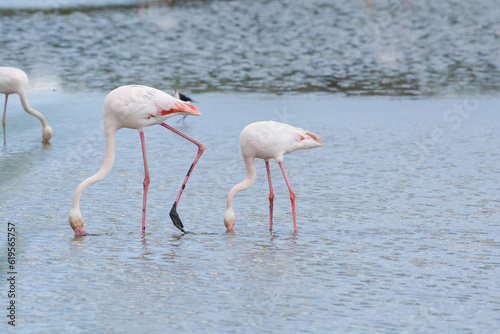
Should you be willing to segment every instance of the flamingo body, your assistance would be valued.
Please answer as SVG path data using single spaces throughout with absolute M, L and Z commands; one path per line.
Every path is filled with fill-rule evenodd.
M 180 99 L 180 100 L 189 104 L 193 104 L 193 100 L 189 97 L 181 93 L 177 90 L 174 90 L 173 93 L 173 97 Z M 182 121 L 184 123 L 187 116 L 188 115 L 184 115 L 178 122 Z
M 19 69 L 11 67 L 0 67 L 0 91 L 4 94 L 19 94 L 25 91 L 28 85 L 28 78 L 25 72 Z
M 274 194 L 273 192 L 269 167 L 269 160 L 274 159 L 279 164 L 288 187 L 290 191 L 292 206 L 294 225 L 294 230 L 296 230 L 295 208 L 295 194 L 294 194 L 283 167 L 282 163 L 284 155 L 300 149 L 308 149 L 323 146 L 321 138 L 314 133 L 282 123 L 271 121 L 264 121 L 250 124 L 243 129 L 240 135 L 240 150 L 247 169 L 247 177 L 240 183 L 234 186 L 230 191 L 227 200 L 227 208 L 224 217 L 224 222 L 228 231 L 234 231 L 235 217 L 232 204 L 234 196 L 237 192 L 247 189 L 252 186 L 256 178 L 256 174 L 255 159 L 257 158 L 265 160 L 270 190 L 270 229 L 272 229 L 272 214 Z
M 240 134 L 240 148 L 243 157 L 257 158 L 266 160 L 275 159 L 277 163 L 283 161 L 283 156 L 296 150 L 313 148 L 323 146 L 320 142 L 322 139 L 310 132 L 290 125 L 273 121 L 262 121 L 253 123 L 245 127 Z
M 6 122 L 6 113 L 8 96 L 11 94 L 15 94 L 20 95 L 21 103 L 26 112 L 38 118 L 42 124 L 42 141 L 44 144 L 49 143 L 53 133 L 51 128 L 42 114 L 30 106 L 27 99 L 26 92 L 28 84 L 28 78 L 25 72 L 19 69 L 11 67 L 0 67 L 0 93 L 6 94 L 5 100 L 3 120 L 4 146 L 6 143 L 6 134 L 5 130 Z
M 203 152 L 206 146 L 164 123 L 169 118 L 176 115 L 202 115 L 195 106 L 188 104 L 152 87 L 136 85 L 118 87 L 109 93 L 104 101 L 103 118 L 106 148 L 103 166 L 96 174 L 83 181 L 77 188 L 74 195 L 72 208 L 68 216 L 69 223 L 76 235 L 85 235 L 84 222 L 79 206 L 79 200 L 82 193 L 88 186 L 103 179 L 111 169 L 113 164 L 115 151 L 115 132 L 121 128 L 130 128 L 139 130 L 142 146 L 145 172 L 142 221 L 144 234 L 145 228 L 145 219 L 147 192 L 150 180 L 145 149 L 144 131 L 146 127 L 159 124 L 196 144 L 200 148 L 191 168 L 192 169 Z M 182 226 L 175 210 L 190 173 L 188 173 L 170 214 L 174 224 L 182 230 Z M 177 225 L 175 219 L 178 219 Z
M 109 93 L 104 102 L 104 107 L 103 118 L 104 122 L 118 129 L 122 127 L 136 129 L 140 131 L 149 126 L 160 124 L 169 118 L 176 115 L 201 115 L 193 105 L 186 103 L 159 90 L 151 87 L 136 85 L 118 87 Z

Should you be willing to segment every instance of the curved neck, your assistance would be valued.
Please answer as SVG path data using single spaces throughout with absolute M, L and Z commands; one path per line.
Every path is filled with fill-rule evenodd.
M 244 156 L 244 160 L 246 167 L 247 171 L 247 175 L 245 179 L 241 182 L 233 187 L 230 191 L 227 198 L 227 209 L 232 208 L 232 205 L 235 194 L 240 191 L 245 190 L 249 188 L 254 184 L 256 177 L 256 171 L 255 158 L 245 158 Z
M 43 115 L 39 112 L 31 107 L 28 102 L 26 95 L 27 94 L 23 91 L 19 93 L 19 94 L 22 106 L 26 112 L 38 118 L 41 122 L 44 128 L 48 126 L 47 122 Z
M 101 168 L 97 173 L 83 181 L 79 185 L 76 190 L 74 194 L 72 208 L 78 208 L 79 206 L 80 197 L 84 190 L 91 185 L 101 180 L 108 174 L 111 169 L 113 165 L 115 153 L 115 144 L 116 130 L 105 130 L 105 155 L 103 164 Z

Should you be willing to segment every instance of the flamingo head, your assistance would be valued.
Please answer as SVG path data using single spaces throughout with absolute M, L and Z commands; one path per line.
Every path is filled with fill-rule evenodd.
M 86 235 L 86 232 L 84 228 L 84 223 L 83 218 L 80 211 L 78 207 L 74 208 L 72 208 L 69 213 L 68 218 L 70 226 L 72 227 L 75 233 L 75 236 L 81 236 Z
M 52 132 L 52 128 L 48 125 L 46 125 L 43 129 L 42 136 L 42 140 L 43 144 L 48 144 L 52 136 L 53 130 Z
M 228 208 L 225 213 L 224 216 L 224 223 L 226 227 L 228 232 L 234 232 L 235 218 L 234 212 L 232 208 Z

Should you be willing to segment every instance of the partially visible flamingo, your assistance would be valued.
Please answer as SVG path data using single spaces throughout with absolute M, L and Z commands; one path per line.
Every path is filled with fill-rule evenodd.
M 192 104 L 193 100 L 189 97 L 181 93 L 177 90 L 174 90 L 172 96 L 185 102 L 189 104 Z M 178 122 L 182 121 L 184 123 L 187 116 L 188 115 L 184 115 Z
M 49 143 L 52 136 L 52 130 L 51 128 L 42 114 L 31 107 L 28 102 L 26 94 L 26 90 L 28 85 L 28 78 L 25 72 L 19 69 L 11 67 L 0 67 L 0 93 L 5 94 L 5 101 L 3 117 L 3 123 L 4 145 L 6 145 L 6 133 L 5 129 L 6 123 L 6 112 L 8 96 L 11 94 L 18 94 L 20 97 L 21 103 L 26 112 L 38 118 L 41 122 L 43 127 L 42 134 L 42 142 L 45 144 Z
M 271 121 L 262 121 L 253 123 L 245 127 L 240 134 L 240 148 L 243 159 L 246 166 L 247 174 L 246 178 L 240 183 L 236 185 L 231 189 L 227 198 L 227 207 L 224 217 L 224 223 L 228 231 L 234 231 L 235 219 L 233 208 L 233 198 L 237 192 L 248 189 L 254 184 L 256 177 L 256 169 L 255 158 L 264 159 L 267 171 L 270 193 L 269 197 L 270 205 L 270 214 L 269 227 L 272 231 L 273 207 L 274 193 L 273 191 L 269 166 L 269 159 L 274 159 L 279 165 L 290 193 L 292 208 L 294 231 L 297 231 L 295 208 L 295 196 L 282 164 L 284 155 L 300 149 L 308 149 L 323 146 L 321 141 L 325 141 L 314 133 L 282 123 Z
M 145 86 L 133 85 L 116 88 L 108 94 L 104 102 L 103 117 L 105 140 L 105 155 L 103 164 L 100 170 L 94 175 L 81 182 L 74 194 L 72 208 L 69 213 L 68 220 L 76 235 L 85 235 L 84 222 L 79 206 L 80 196 L 87 187 L 103 179 L 111 169 L 113 164 L 115 151 L 115 138 L 117 130 L 125 127 L 139 130 L 141 140 L 145 172 L 142 217 L 142 233 L 145 234 L 145 222 L 147 195 L 150 179 L 147 161 L 144 134 L 144 129 L 149 126 L 159 124 L 197 145 L 198 152 L 187 174 L 170 212 L 170 216 L 175 226 L 184 232 L 183 225 L 177 213 L 176 209 L 191 172 L 204 151 L 205 145 L 164 123 L 166 119 L 176 115 L 201 115 L 196 107 L 179 100 L 157 89 Z

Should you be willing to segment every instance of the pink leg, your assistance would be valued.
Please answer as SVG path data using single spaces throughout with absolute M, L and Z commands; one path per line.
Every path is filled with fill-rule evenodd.
M 146 213 L 147 195 L 148 189 L 150 182 L 150 178 L 148 166 L 147 161 L 146 150 L 144 136 L 144 132 L 140 132 L 141 143 L 143 155 L 145 174 L 145 176 L 143 184 L 144 188 L 143 197 L 142 218 L 142 234 L 145 234 L 145 223 Z
M 280 167 L 284 177 L 290 193 L 290 197 L 292 206 L 293 219 L 294 229 L 295 233 L 297 230 L 296 222 L 295 203 L 295 194 L 293 191 L 286 174 L 283 167 L 282 162 L 280 162 L 278 163 Z
M 270 206 L 270 216 L 269 229 L 272 230 L 273 210 L 274 193 L 273 190 L 271 179 L 271 177 L 269 165 L 269 161 L 265 161 L 266 166 L 270 192 L 269 198 Z
M 3 127 L 4 141 L 4 145 L 6 145 L 6 133 L 5 129 L 6 123 L 6 110 L 7 106 L 8 94 L 6 94 L 5 99 L 5 103 L 3 117 Z
M 196 140 L 176 129 L 172 127 L 165 123 L 162 123 L 161 125 L 193 143 L 198 146 L 198 151 L 196 156 L 185 178 L 180 190 L 169 214 L 173 222 L 174 226 L 175 226 L 185 233 L 182 222 L 181 221 L 176 210 L 178 204 L 183 191 L 186 185 L 190 175 L 195 166 L 203 153 L 205 149 L 205 145 L 202 143 Z

